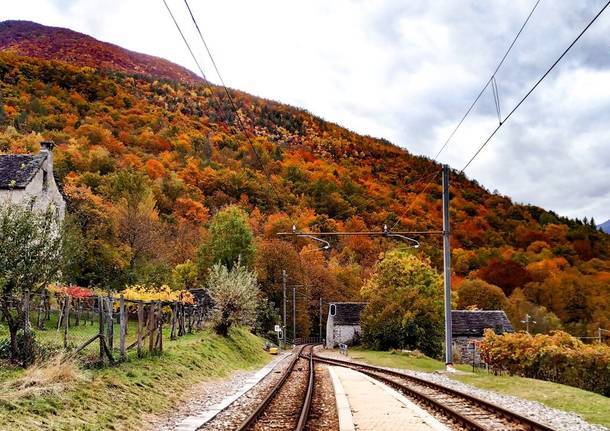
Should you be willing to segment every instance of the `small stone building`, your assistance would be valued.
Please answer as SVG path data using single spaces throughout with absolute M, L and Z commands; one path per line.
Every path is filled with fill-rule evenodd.
M 53 155 L 52 150 L 55 145 L 51 142 L 42 142 L 39 154 L 0 154 L 0 205 L 8 203 L 27 205 L 33 210 L 44 211 L 51 206 L 54 210 L 59 220 L 63 220 L 65 213 L 65 201 L 58 187 L 53 174 Z
M 357 343 L 361 333 L 360 315 L 367 303 L 355 302 L 336 302 L 329 304 L 329 312 L 327 320 L 326 333 L 326 348 L 333 348 L 341 343 L 349 345 Z
M 480 355 L 477 349 L 477 342 L 483 339 L 485 329 L 493 329 L 497 334 L 501 334 L 505 332 L 514 332 L 513 328 L 509 320 L 504 311 L 500 310 L 452 310 L 452 331 L 454 356 L 460 363 L 472 363 L 474 358 L 475 366 L 481 363 Z

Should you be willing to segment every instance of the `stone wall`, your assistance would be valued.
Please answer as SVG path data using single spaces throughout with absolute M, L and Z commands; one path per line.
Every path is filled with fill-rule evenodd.
M 473 350 L 473 341 L 476 346 L 478 341 L 482 340 L 482 337 L 465 337 L 463 336 L 459 337 L 453 337 L 453 352 L 454 360 L 459 363 L 463 363 L 472 364 L 473 360 L 473 353 L 475 365 L 482 365 L 483 363 L 480 357 L 480 352 L 477 346 Z
M 326 344 L 327 348 L 332 348 L 336 346 L 341 343 L 349 345 L 353 344 L 359 340 L 361 332 L 361 328 L 360 325 L 339 325 L 335 326 L 333 325 L 328 327 Z
M 65 203 L 54 179 L 53 174 L 52 156 L 50 153 L 32 180 L 25 189 L 0 190 L 0 204 L 11 202 L 17 204 L 28 204 L 33 198 L 33 209 L 39 211 L 45 211 L 51 205 L 59 219 L 63 220 L 65 213 Z M 46 188 L 44 184 L 45 172 L 47 172 L 46 177 Z

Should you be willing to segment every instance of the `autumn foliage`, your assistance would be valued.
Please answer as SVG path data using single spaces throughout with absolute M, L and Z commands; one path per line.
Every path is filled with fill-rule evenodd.
M 496 335 L 492 330 L 487 330 L 484 339 L 480 345 L 482 359 L 496 372 L 506 372 L 511 374 L 557 382 L 596 392 L 606 396 L 610 396 L 610 346 L 601 343 L 591 344 L 586 344 L 562 331 L 556 331 L 549 335 L 538 335 L 532 336 L 524 332 Z
M 398 229 L 439 230 L 441 226 L 440 184 L 433 182 L 423 194 L 420 180 L 441 167 L 380 139 L 359 135 L 299 109 L 229 89 L 239 112 L 234 112 L 223 91 L 168 73 L 142 75 L 133 73 L 133 68 L 114 67 L 113 61 L 81 65 L 70 55 L 60 62 L 0 52 L 0 152 L 22 153 L 38 151 L 41 139 L 54 140 L 55 174 L 66 197 L 70 219 L 78 233 L 81 249 L 70 271 L 64 274 L 69 284 L 121 291 L 127 286 L 203 286 L 209 268 L 219 260 L 230 266 L 239 255 L 243 264 L 256 271 L 262 292 L 277 310 L 282 305 L 281 270 L 286 269 L 290 283 L 309 286 L 299 293 L 297 326 L 300 336 L 318 332 L 318 300 L 361 300 L 360 289 L 374 273 L 380 256 L 398 244 L 389 238 L 344 237 L 330 239 L 332 248 L 322 253 L 309 239 L 275 236 L 279 232 L 292 230 L 326 231 L 381 230 L 385 223 Z M 539 315 L 537 330 L 560 327 L 576 335 L 589 335 L 598 327 L 609 327 L 610 239 L 595 228 L 593 220 L 572 220 L 535 206 L 514 204 L 508 197 L 489 192 L 463 174 L 451 173 L 452 257 L 456 281 L 477 278 L 501 290 L 506 298 L 492 305 L 505 308 L 517 329 L 526 313 Z M 419 257 L 437 271 L 442 267 L 441 239 L 435 237 L 423 237 Z M 52 47 L 20 39 L 21 53 L 32 56 Z M 223 220 L 225 210 L 239 215 L 239 220 Z M 472 300 L 462 298 L 460 305 L 473 306 Z

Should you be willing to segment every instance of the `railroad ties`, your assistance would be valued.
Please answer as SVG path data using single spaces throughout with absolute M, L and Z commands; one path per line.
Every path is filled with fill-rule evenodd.
M 522 431 L 554 431 L 554 429 L 487 401 L 435 383 L 401 372 L 361 363 L 319 356 L 314 353 L 314 344 L 297 346 L 291 357 L 285 358 L 291 362 L 282 366 L 282 371 L 257 391 L 256 387 L 220 414 L 227 413 L 223 419 L 218 417 L 200 428 L 206 430 L 229 430 L 250 431 L 339 429 L 334 394 L 326 366 L 350 368 L 392 388 L 433 416 L 440 425 L 452 430 L 489 431 L 493 430 Z M 387 413 L 373 408 L 367 415 L 383 415 L 387 418 Z M 396 424 L 392 423 L 389 428 L 394 429 Z
M 399 391 L 409 398 L 414 399 L 426 408 L 443 417 L 451 429 L 463 429 L 480 431 L 497 430 L 524 431 L 554 431 L 554 429 L 484 400 L 432 382 L 399 372 L 365 364 L 321 357 L 314 354 L 314 361 L 328 365 L 351 368 L 385 384 Z
M 272 429 L 285 430 L 295 430 L 300 431 L 304 430 L 309 413 L 313 394 L 315 374 L 313 363 L 313 345 L 300 346 L 294 358 L 282 377 L 258 406 L 239 427 L 239 431 L 259 431 Z

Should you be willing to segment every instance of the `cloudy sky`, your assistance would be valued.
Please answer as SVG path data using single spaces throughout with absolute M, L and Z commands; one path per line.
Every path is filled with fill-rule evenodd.
M 537 0 L 439 0 L 435 1 L 373 0 L 258 0 L 229 0 L 217 1 L 189 0 L 228 86 L 300 107 L 360 133 L 383 137 L 413 153 L 433 157 L 487 80 Z M 548 78 L 513 116 L 465 172 L 491 190 L 496 189 L 520 202 L 533 203 L 572 217 L 594 216 L 598 223 L 610 218 L 610 8 L 594 25 Z M 133 50 L 164 57 L 194 70 L 195 67 L 160 0 L 21 0 L 2 4 L 2 19 L 27 19 L 50 25 L 68 27 Z M 502 115 L 506 115 L 608 0 L 542 0 L 519 40 L 496 77 Z M 438 160 L 460 170 L 498 122 L 490 88 Z M 218 83 L 191 26 L 183 0 L 167 0 L 202 59 L 209 80 Z

